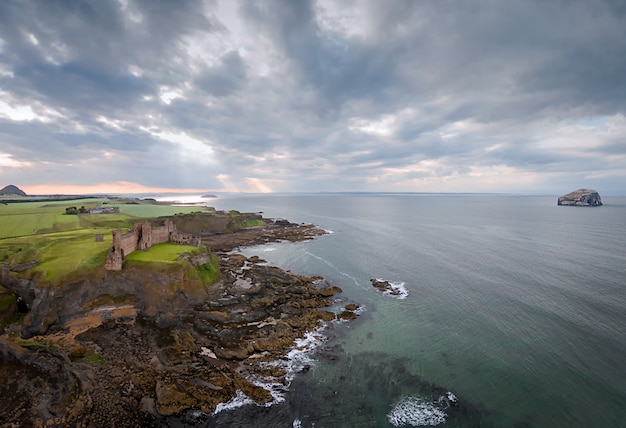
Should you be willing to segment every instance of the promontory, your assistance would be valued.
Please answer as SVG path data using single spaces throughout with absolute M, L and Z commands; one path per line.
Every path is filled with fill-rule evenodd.
M 283 363 L 298 341 L 333 319 L 354 319 L 357 304 L 339 303 L 334 296 L 342 291 L 319 277 L 302 276 L 271 266 L 256 256 L 247 257 L 237 251 L 238 247 L 282 241 L 303 241 L 325 233 L 313 225 L 264 218 L 258 213 L 225 212 L 197 207 L 164 206 L 155 201 L 108 198 L 96 198 L 73 201 L 11 203 L 0 206 L 0 265 L 0 397 L 0 426 L 190 426 L 201 422 L 209 425 L 222 405 L 241 396 L 263 406 L 273 400 L 271 385 L 289 386 L 289 365 Z M 111 253 L 118 263 L 112 270 Z

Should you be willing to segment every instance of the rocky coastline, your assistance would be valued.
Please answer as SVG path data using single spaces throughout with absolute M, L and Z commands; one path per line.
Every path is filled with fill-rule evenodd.
M 210 287 L 194 287 L 187 271 L 174 268 L 156 273 L 133 267 L 117 272 L 102 272 L 99 277 L 86 279 L 59 289 L 39 289 L 36 284 L 17 283 L 33 296 L 31 310 L 21 325 L 12 325 L 0 337 L 0 411 L 5 426 L 168 426 L 170 419 L 179 420 L 189 414 L 201 414 L 206 423 L 221 406 L 242 395 L 262 406 L 276 399 L 267 384 L 288 386 L 288 371 L 277 362 L 285 359 L 298 340 L 315 333 L 324 323 L 337 319 L 350 320 L 356 317 L 357 304 L 337 305 L 336 296 L 342 290 L 317 277 L 305 277 L 268 265 L 258 257 L 247 257 L 234 251 L 240 247 L 285 240 L 296 241 L 311 239 L 325 232 L 311 225 L 300 225 L 281 220 L 269 222 L 264 226 L 228 233 L 202 236 L 202 243 L 218 256 L 221 279 Z

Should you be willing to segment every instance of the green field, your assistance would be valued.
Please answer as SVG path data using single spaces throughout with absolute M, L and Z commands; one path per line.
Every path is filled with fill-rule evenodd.
M 120 214 L 91 214 L 65 215 L 65 209 L 69 207 L 79 207 L 83 206 L 87 209 L 94 208 L 107 201 L 106 199 L 85 199 L 81 200 L 46 202 L 31 202 L 4 204 L 0 204 L 0 239 L 11 237 L 38 235 L 49 233 L 76 230 L 92 227 L 102 227 L 111 229 L 132 227 L 133 222 L 140 218 L 154 218 L 162 216 L 169 216 L 181 213 L 189 213 L 208 210 L 203 207 L 192 206 L 186 207 L 178 207 L 139 201 L 132 204 L 126 203 L 116 203 L 115 199 L 102 206 L 119 207 Z
M 93 199 L 86 200 L 55 202 L 31 202 L 7 204 L 8 205 L 0 204 L 0 239 L 10 237 L 23 236 L 53 232 L 81 229 L 79 216 L 73 215 L 65 215 L 65 208 L 71 206 L 76 206 L 95 207 L 98 203 Z
M 125 259 L 131 262 L 174 262 L 184 253 L 191 253 L 198 250 L 197 248 L 186 245 L 182 245 L 167 243 L 153 245 L 148 251 L 139 250 L 132 253 L 127 256 Z
M 114 207 L 118 207 L 121 213 L 132 217 L 149 218 L 154 218 L 162 216 L 170 216 L 178 214 L 186 214 L 201 211 L 207 211 L 206 207 L 190 206 L 174 206 L 145 203 L 134 204 L 122 203 L 116 203 L 113 201 L 107 206 Z

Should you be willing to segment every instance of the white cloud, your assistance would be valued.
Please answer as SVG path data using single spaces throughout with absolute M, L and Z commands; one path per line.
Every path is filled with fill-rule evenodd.
M 31 167 L 33 163 L 26 161 L 21 161 L 14 159 L 12 155 L 5 153 L 0 153 L 0 167 L 12 168 L 16 168 Z
M 12 106 L 5 102 L 0 100 L 0 116 L 7 118 L 14 121 L 31 121 L 37 117 L 30 105 Z
M 184 132 L 176 132 L 142 128 L 144 130 L 148 132 L 155 137 L 159 139 L 173 143 L 177 146 L 178 155 L 184 156 L 190 160 L 203 163 L 214 163 L 214 151 L 209 143 L 192 137 Z

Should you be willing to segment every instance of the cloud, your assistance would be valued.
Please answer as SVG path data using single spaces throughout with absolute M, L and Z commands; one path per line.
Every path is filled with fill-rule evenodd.
M 147 188 L 174 188 L 240 191 L 512 191 L 561 193 L 573 187 L 595 187 L 604 192 L 622 192 L 623 172 L 626 168 L 626 43 L 626 8 L 619 1 L 552 0 L 455 2 L 450 0 L 392 1 L 208 1 L 155 2 L 146 0 L 107 0 L 98 2 L 26 0 L 0 3 L 0 182 L 34 186 L 46 184 L 97 186 L 101 183 L 136 183 Z

